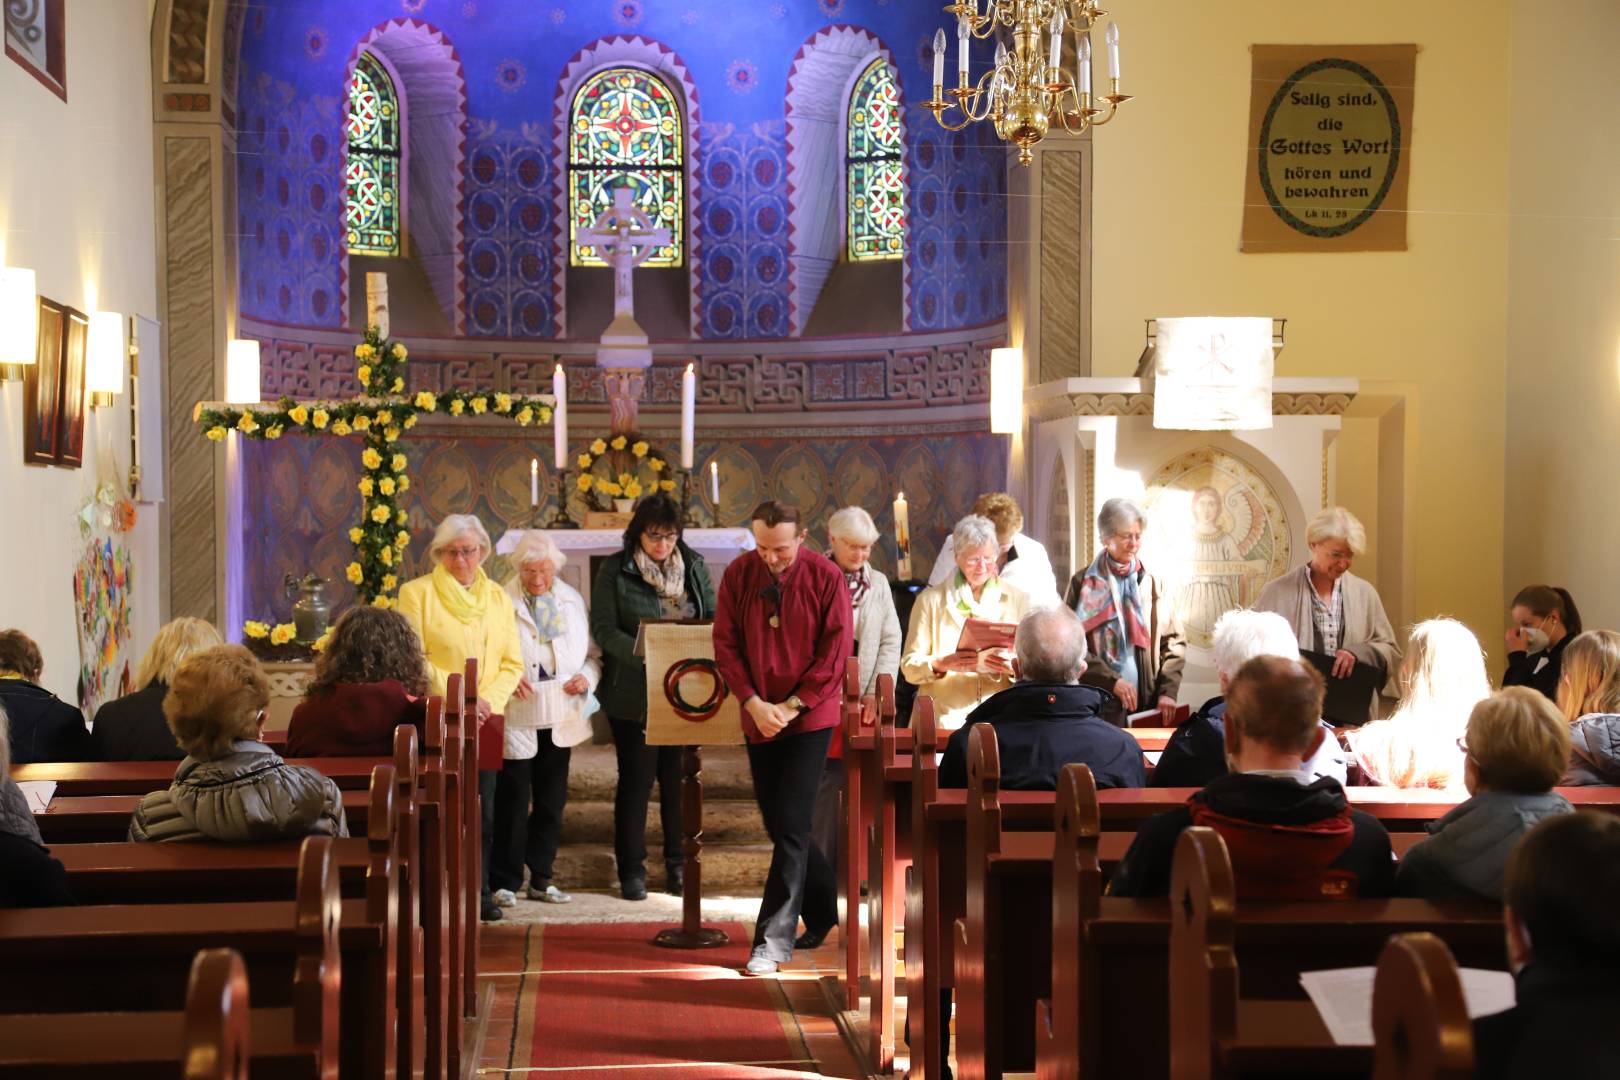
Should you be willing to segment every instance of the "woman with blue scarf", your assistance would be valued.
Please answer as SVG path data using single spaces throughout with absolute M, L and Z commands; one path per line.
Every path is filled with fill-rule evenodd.
M 1160 580 L 1146 570 L 1139 557 L 1146 513 L 1129 499 L 1116 498 L 1106 501 L 1098 514 L 1097 531 L 1103 549 L 1089 566 L 1070 580 L 1065 603 L 1081 618 L 1087 639 L 1088 667 L 1081 681 L 1111 691 L 1126 714 L 1158 708 L 1166 725 L 1173 723 L 1185 660 L 1186 641 L 1173 605 Z
M 586 606 L 580 593 L 556 577 L 567 557 L 544 531 L 531 531 L 525 533 L 510 557 L 518 575 L 505 585 L 515 610 L 526 672 L 507 708 L 503 767 L 497 779 L 494 803 L 495 824 L 490 873 L 494 902 L 501 906 L 515 905 L 528 868 L 527 899 L 550 903 L 568 903 L 572 897 L 551 881 L 567 796 L 571 748 L 591 737 L 590 715 L 598 708 L 593 694 L 601 674 L 599 651 L 591 640 Z

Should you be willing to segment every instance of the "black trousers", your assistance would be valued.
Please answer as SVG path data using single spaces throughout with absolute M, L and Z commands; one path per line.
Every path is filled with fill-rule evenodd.
M 478 775 L 481 809 L 481 839 L 482 899 L 487 900 L 491 897 L 491 861 L 495 822 L 495 796 L 497 781 L 500 774 L 498 770 L 479 770 Z
M 555 746 L 550 730 L 538 730 L 538 750 L 530 759 L 506 759 L 498 775 L 494 797 L 494 838 L 490 884 L 493 889 L 521 890 L 526 865 L 533 888 L 544 889 L 551 881 L 563 823 L 563 812 L 567 799 L 571 748 Z
M 614 738 L 619 777 L 615 795 L 614 823 L 616 864 L 621 882 L 646 878 L 646 817 L 653 781 L 657 780 L 660 790 L 660 811 L 666 871 L 683 867 L 680 748 L 672 746 L 647 746 L 644 721 L 609 718 Z
M 753 954 L 782 963 L 791 959 L 801 913 L 808 928 L 825 929 L 837 923 L 836 880 L 832 865 L 812 843 L 811 830 L 817 790 L 824 770 L 831 734 L 829 728 L 747 745 L 756 799 L 774 849 L 755 930 Z

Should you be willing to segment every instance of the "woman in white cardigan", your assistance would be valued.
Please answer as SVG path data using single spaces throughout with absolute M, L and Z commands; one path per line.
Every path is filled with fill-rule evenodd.
M 524 884 L 525 865 L 529 872 L 528 899 L 564 904 L 572 898 L 551 882 L 553 863 L 559 845 L 572 747 L 590 738 L 590 716 L 597 708 L 594 692 L 601 676 L 600 653 L 590 636 L 587 609 L 579 592 L 555 576 L 567 557 L 543 531 L 528 531 L 510 556 L 518 574 L 504 586 L 513 600 L 524 663 L 524 675 L 507 707 L 503 766 L 496 784 L 490 882 L 497 905 L 512 906 Z

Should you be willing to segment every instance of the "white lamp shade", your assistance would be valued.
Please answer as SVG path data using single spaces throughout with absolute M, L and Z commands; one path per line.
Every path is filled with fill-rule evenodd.
M 261 400 L 260 377 L 260 342 L 249 339 L 233 339 L 228 343 L 226 375 L 226 401 L 232 404 L 258 404 Z
M 1023 398 L 1024 392 L 1024 364 L 1021 350 L 1016 348 L 996 348 L 991 351 L 990 377 L 991 385 L 990 431 L 997 434 L 1016 434 L 1022 432 L 1024 416 Z
M 0 266 L 0 364 L 31 365 L 35 363 L 38 324 L 36 278 L 34 270 Z
M 90 392 L 121 394 L 125 387 L 125 361 L 127 354 L 124 338 L 124 317 L 118 312 L 97 311 L 91 315 L 88 334 L 86 369 L 86 389 Z

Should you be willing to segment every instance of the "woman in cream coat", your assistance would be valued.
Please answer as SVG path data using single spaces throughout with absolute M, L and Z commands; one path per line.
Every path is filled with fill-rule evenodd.
M 507 708 L 503 767 L 496 782 L 491 880 L 493 900 L 502 907 L 516 903 L 526 865 L 529 873 L 527 898 L 552 903 L 568 903 L 572 897 L 552 883 L 552 869 L 560 838 L 572 747 L 586 741 L 591 733 L 589 716 L 598 709 L 594 693 L 601 676 L 600 652 L 591 639 L 586 606 L 580 593 L 555 576 L 567 557 L 543 531 L 527 531 L 510 557 L 518 575 L 505 585 L 514 606 L 526 672 Z
M 980 702 L 1013 684 L 1011 655 L 959 653 L 955 651 L 964 625 L 970 617 L 996 622 L 1019 623 L 1030 605 L 1026 593 L 997 579 L 995 571 L 1000 552 L 996 528 L 988 518 L 972 515 L 959 520 L 951 536 L 957 572 L 940 585 L 928 588 L 918 598 L 913 609 L 901 669 L 906 678 L 934 702 L 937 721 L 942 728 L 955 730 Z

